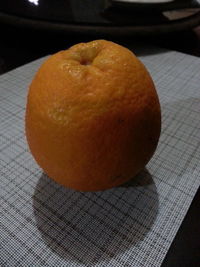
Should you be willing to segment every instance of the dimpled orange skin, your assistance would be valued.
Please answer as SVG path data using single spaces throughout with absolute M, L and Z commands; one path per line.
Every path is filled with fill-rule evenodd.
M 87 43 L 81 43 L 73 46 L 65 51 L 61 51 L 48 58 L 38 70 L 29 88 L 26 111 L 26 136 L 32 155 L 47 175 L 60 184 L 73 189 L 83 191 L 96 191 L 103 190 L 117 186 L 131 179 L 145 166 L 152 156 L 157 146 L 161 127 L 161 116 L 159 100 L 152 80 L 145 67 L 130 50 L 115 43 L 103 40 L 98 40 Z

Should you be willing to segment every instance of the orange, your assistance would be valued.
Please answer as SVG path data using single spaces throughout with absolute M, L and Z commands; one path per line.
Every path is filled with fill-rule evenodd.
M 161 116 L 159 100 L 152 80 L 146 68 L 132 52 L 126 48 L 112 42 L 103 40 L 97 40 L 91 42 L 77 44 L 65 51 L 61 51 L 49 57 L 38 70 L 29 88 L 26 111 L 26 134 L 28 143 L 33 156 L 37 162 L 48 176 L 64 186 L 81 191 L 95 191 L 107 189 L 121 184 L 133 177 L 145 166 L 152 156 L 157 146 L 161 127 Z

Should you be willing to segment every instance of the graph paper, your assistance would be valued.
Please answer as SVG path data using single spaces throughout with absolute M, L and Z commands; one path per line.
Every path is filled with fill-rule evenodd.
M 134 266 L 156 267 L 160 266 L 185 216 L 200 183 L 200 59 L 195 57 L 172 51 L 159 51 L 154 53 L 139 55 L 151 74 L 156 86 L 160 99 L 162 111 L 162 132 L 156 153 L 143 171 L 127 184 L 106 191 L 91 193 L 78 192 L 63 187 L 55 183 L 45 175 L 35 162 L 28 149 L 24 133 L 24 120 L 25 106 L 28 86 L 34 74 L 44 58 L 28 64 L 5 74 L 0 77 L 0 240 L 0 266 L 6 267 L 19 266 L 107 266 L 111 267 Z

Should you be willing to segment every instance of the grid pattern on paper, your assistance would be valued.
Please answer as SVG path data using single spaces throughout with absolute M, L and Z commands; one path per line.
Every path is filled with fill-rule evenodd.
M 36 70 L 44 59 L 40 59 L 1 76 L 0 81 L 0 265 L 5 267 L 20 266 L 119 266 L 160 266 L 178 230 L 196 192 L 200 183 L 200 100 L 200 59 L 172 51 L 162 51 L 161 53 L 148 55 L 140 57 L 149 70 L 155 82 L 161 102 L 162 112 L 162 133 L 156 153 L 144 171 L 128 184 L 102 192 L 88 193 L 78 192 L 61 187 L 48 178 L 35 163 L 28 150 L 24 134 L 24 116 L 27 88 Z

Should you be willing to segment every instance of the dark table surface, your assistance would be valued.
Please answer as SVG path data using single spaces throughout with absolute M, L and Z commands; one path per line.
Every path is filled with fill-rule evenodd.
M 53 53 L 59 50 L 67 48 L 75 43 L 83 41 L 88 41 L 95 38 L 94 37 L 82 36 L 78 37 L 53 33 L 42 32 L 34 30 L 20 29 L 16 27 L 0 24 L 1 39 L 0 46 L 0 75 L 19 66 L 32 61 L 43 56 Z M 200 266 L 200 191 L 199 189 L 184 220 L 174 240 L 162 265 L 162 267 L 195 267 Z M 136 42 L 138 42 L 143 45 L 155 45 L 193 55 L 200 57 L 200 27 L 198 27 L 193 30 L 172 34 L 167 34 L 159 36 L 145 37 L 139 39 L 139 40 L 134 37 L 130 38 L 128 42 L 122 39 L 111 38 L 111 40 L 119 43 L 133 47 Z

